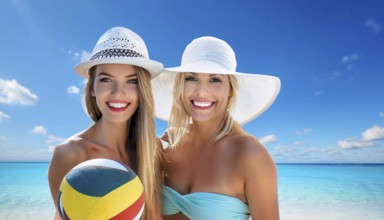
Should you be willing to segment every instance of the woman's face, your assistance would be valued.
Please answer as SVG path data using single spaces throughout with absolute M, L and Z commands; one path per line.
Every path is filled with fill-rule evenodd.
M 120 123 L 125 122 L 130 119 L 138 107 L 139 103 L 138 78 L 134 67 L 130 65 L 118 64 L 101 64 L 96 67 L 95 74 L 95 79 L 93 87 L 94 89 L 91 94 L 96 98 L 97 105 L 101 112 L 103 120 L 108 120 L 115 123 Z
M 183 103 L 187 113 L 191 116 L 193 120 L 198 121 L 205 121 L 215 119 L 219 120 L 223 120 L 227 110 L 228 100 L 231 95 L 231 91 L 230 86 L 228 75 L 216 74 L 192 73 L 184 73 L 184 92 Z

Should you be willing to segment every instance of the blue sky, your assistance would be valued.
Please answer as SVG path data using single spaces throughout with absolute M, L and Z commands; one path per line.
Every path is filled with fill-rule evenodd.
M 384 163 L 384 2 L 380 0 L 349 1 L 265 0 L 220 1 L 216 0 L 172 1 L 168 0 L 118 1 L 83 0 L 79 1 L 8 0 L 0 2 L 0 161 L 49 161 L 55 145 L 90 125 L 91 121 L 81 109 L 80 96 L 85 81 L 73 72 L 73 67 L 89 54 L 100 35 L 113 26 L 128 27 L 140 35 L 146 42 L 151 58 L 160 61 L 167 67 L 179 65 L 183 49 L 193 38 L 209 35 L 226 40 L 236 52 L 238 64 L 237 70 L 241 72 L 271 74 L 281 78 L 282 88 L 276 102 L 262 115 L 243 127 L 263 142 L 276 162 L 337 163 Z M 165 122 L 156 120 L 158 135 L 167 127 Z

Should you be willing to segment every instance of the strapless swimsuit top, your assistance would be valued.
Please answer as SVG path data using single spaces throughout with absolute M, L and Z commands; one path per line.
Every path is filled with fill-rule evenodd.
M 237 198 L 222 194 L 205 192 L 196 192 L 184 195 L 180 194 L 171 188 L 163 185 L 162 197 L 163 209 L 163 215 L 172 215 L 176 214 L 180 212 L 189 218 L 193 220 L 213 220 L 217 219 L 224 220 L 226 219 L 237 220 L 249 219 L 250 217 L 249 207 L 244 202 Z

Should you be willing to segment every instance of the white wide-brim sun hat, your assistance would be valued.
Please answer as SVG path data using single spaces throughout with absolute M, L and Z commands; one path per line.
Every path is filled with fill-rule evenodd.
M 127 64 L 142 67 L 150 72 L 152 78 L 156 77 L 162 70 L 163 66 L 160 62 L 150 59 L 146 45 L 142 38 L 134 32 L 124 27 L 113 27 L 105 32 L 99 39 L 96 44 L 89 59 L 79 64 L 75 67 L 75 71 L 81 76 L 87 78 L 89 77 L 89 69 L 94 66 L 101 64 Z
M 242 125 L 250 121 L 258 116 L 268 109 L 275 100 L 280 90 L 281 83 L 279 78 L 274 76 L 259 74 L 253 74 L 236 72 L 236 68 L 237 64 L 235 54 L 231 47 L 223 40 L 213 37 L 206 36 L 198 38 L 194 40 L 188 45 L 184 51 L 182 58 L 181 66 L 169 68 L 165 68 L 161 74 L 152 80 L 153 91 L 154 95 L 156 117 L 163 120 L 168 121 L 170 115 L 173 102 L 173 95 L 174 79 L 177 74 L 188 72 L 214 74 L 223 74 L 234 75 L 238 82 L 236 102 L 233 107 L 232 116 L 236 122 Z

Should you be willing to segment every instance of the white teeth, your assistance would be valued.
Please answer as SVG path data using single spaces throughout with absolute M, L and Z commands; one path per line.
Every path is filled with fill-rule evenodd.
M 201 107 L 206 107 L 211 106 L 213 102 L 205 102 L 197 101 L 193 101 L 194 105 Z
M 115 103 L 109 102 L 111 103 L 108 103 L 111 107 L 116 108 L 123 108 L 127 106 L 127 103 Z

